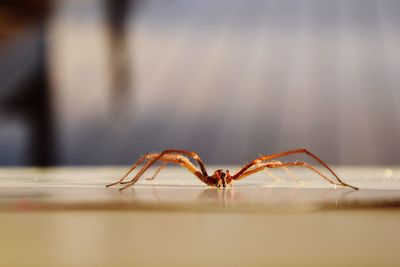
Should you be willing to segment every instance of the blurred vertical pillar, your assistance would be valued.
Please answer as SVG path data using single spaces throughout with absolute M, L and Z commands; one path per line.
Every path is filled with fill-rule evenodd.
M 117 115 L 123 110 L 125 102 L 128 98 L 129 88 L 130 71 L 128 61 L 129 58 L 127 46 L 127 18 L 129 13 L 129 9 L 132 8 L 135 2 L 134 0 L 104 0 L 105 4 L 106 14 L 109 32 L 110 56 L 111 89 L 112 89 L 111 95 L 112 99 L 111 100 L 113 112 Z
M 14 31 L 25 32 L 31 34 L 32 45 L 28 51 L 21 51 L 34 56 L 21 63 L 17 56 L 12 59 L 19 64 L 26 64 L 33 63 L 26 76 L 21 77 L 21 82 L 12 88 L 10 94 L 4 99 L 2 99 L 2 109 L 8 113 L 14 114 L 24 119 L 29 128 L 30 138 L 27 149 L 28 157 L 27 164 L 38 166 L 47 166 L 55 163 L 53 128 L 49 82 L 48 76 L 47 39 L 47 19 L 50 7 L 50 1 L 38 1 L 8 0 L 0 3 L 0 7 L 7 12 L 8 16 L 15 21 L 9 21 L 10 35 L 13 35 Z M 12 69 L 6 71 L 19 71 L 19 69 Z
M 43 166 L 52 165 L 56 163 L 54 148 L 53 121 L 53 113 L 51 109 L 51 101 L 48 71 L 48 58 L 46 20 L 40 22 L 38 29 L 39 38 L 38 51 L 38 62 L 36 71 L 33 73 L 31 82 L 27 85 L 31 84 L 34 93 L 32 99 L 32 110 L 27 114 L 30 118 L 29 120 L 32 133 L 30 148 L 30 154 L 34 155 L 31 164 L 39 166 Z

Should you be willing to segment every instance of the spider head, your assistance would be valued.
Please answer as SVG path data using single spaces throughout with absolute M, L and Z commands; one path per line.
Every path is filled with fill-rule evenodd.
M 212 176 L 213 180 L 216 182 L 216 186 L 219 187 L 226 187 L 226 185 L 231 183 L 232 179 L 228 169 L 225 173 L 222 169 L 217 169 Z

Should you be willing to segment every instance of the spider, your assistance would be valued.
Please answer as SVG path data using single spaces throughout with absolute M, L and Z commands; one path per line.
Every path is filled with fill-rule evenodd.
M 302 148 L 269 155 L 262 155 L 247 164 L 232 175 L 228 170 L 224 171 L 221 169 L 216 170 L 211 176 L 206 172 L 205 164 L 197 153 L 184 150 L 174 149 L 169 149 L 159 153 L 149 153 L 141 156 L 122 178 L 115 182 L 106 186 L 108 187 L 120 184 L 124 186 L 118 190 L 123 190 L 135 184 L 139 179 L 152 165 L 158 161 L 162 161 L 163 163 L 151 178 L 147 179 L 152 181 L 164 166 L 169 163 L 173 163 L 178 164 L 184 167 L 194 174 L 200 180 L 207 185 L 220 188 L 221 187 L 231 186 L 233 181 L 240 180 L 252 174 L 266 169 L 283 168 L 295 166 L 308 168 L 320 176 L 331 184 L 343 186 L 358 190 L 358 188 L 343 182 L 333 170 L 324 162 L 318 157 L 307 150 Z M 334 177 L 334 179 L 328 177 L 311 165 L 302 161 L 298 161 L 283 163 L 275 159 L 293 154 L 304 154 L 316 160 L 330 172 Z M 130 181 L 124 181 L 135 168 L 146 160 L 146 163 Z M 199 169 L 196 168 L 188 158 L 194 159 L 198 163 Z

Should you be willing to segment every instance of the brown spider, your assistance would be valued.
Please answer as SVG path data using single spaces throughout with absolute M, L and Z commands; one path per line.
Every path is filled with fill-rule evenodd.
M 120 184 L 125 185 L 118 190 L 123 190 L 135 184 L 145 171 L 157 161 L 162 161 L 163 163 L 153 176 L 148 180 L 152 180 L 167 163 L 176 163 L 186 168 L 200 179 L 201 181 L 210 186 L 221 187 L 225 187 L 233 182 L 265 169 L 280 168 L 284 168 L 292 166 L 296 166 L 305 167 L 313 171 L 331 184 L 345 186 L 357 190 L 358 188 L 343 182 L 329 166 L 319 158 L 307 150 L 305 149 L 298 149 L 270 155 L 264 155 L 257 158 L 246 165 L 239 170 L 233 175 L 230 174 L 229 170 L 224 171 L 220 169 L 216 170 L 210 177 L 206 170 L 205 165 L 197 153 L 183 150 L 170 149 L 159 153 L 152 153 L 146 154 L 139 158 L 136 162 L 120 180 L 106 186 L 108 187 Z M 336 179 L 332 179 L 328 177 L 311 165 L 305 162 L 296 161 L 294 162 L 283 163 L 272 159 L 274 159 L 293 154 L 299 154 L 301 153 L 305 154 L 316 160 L 328 170 Z M 123 182 L 135 168 L 147 159 L 147 162 L 133 178 L 129 181 Z M 200 171 L 192 164 L 188 157 L 194 159 L 199 165 Z

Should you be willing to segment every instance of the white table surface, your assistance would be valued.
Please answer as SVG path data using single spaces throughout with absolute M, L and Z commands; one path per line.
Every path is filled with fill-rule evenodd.
M 223 189 L 210 188 L 200 183 L 195 176 L 179 168 L 167 168 L 153 181 L 141 180 L 137 185 L 122 192 L 114 188 L 105 188 L 104 185 L 115 180 L 125 171 L 126 167 L 60 168 L 47 169 L 25 168 L 4 168 L 0 170 L 0 266 L 202 266 L 206 265 L 263 266 L 353 266 L 400 266 L 400 256 L 398 252 L 400 241 L 398 230 L 400 223 L 400 169 L 385 167 L 358 167 L 334 168 L 346 182 L 360 187 L 359 191 L 340 187 L 336 188 L 310 173 L 299 170 L 294 171 L 300 182 L 284 173 L 275 173 L 279 180 L 262 173 L 239 182 L 231 188 Z

